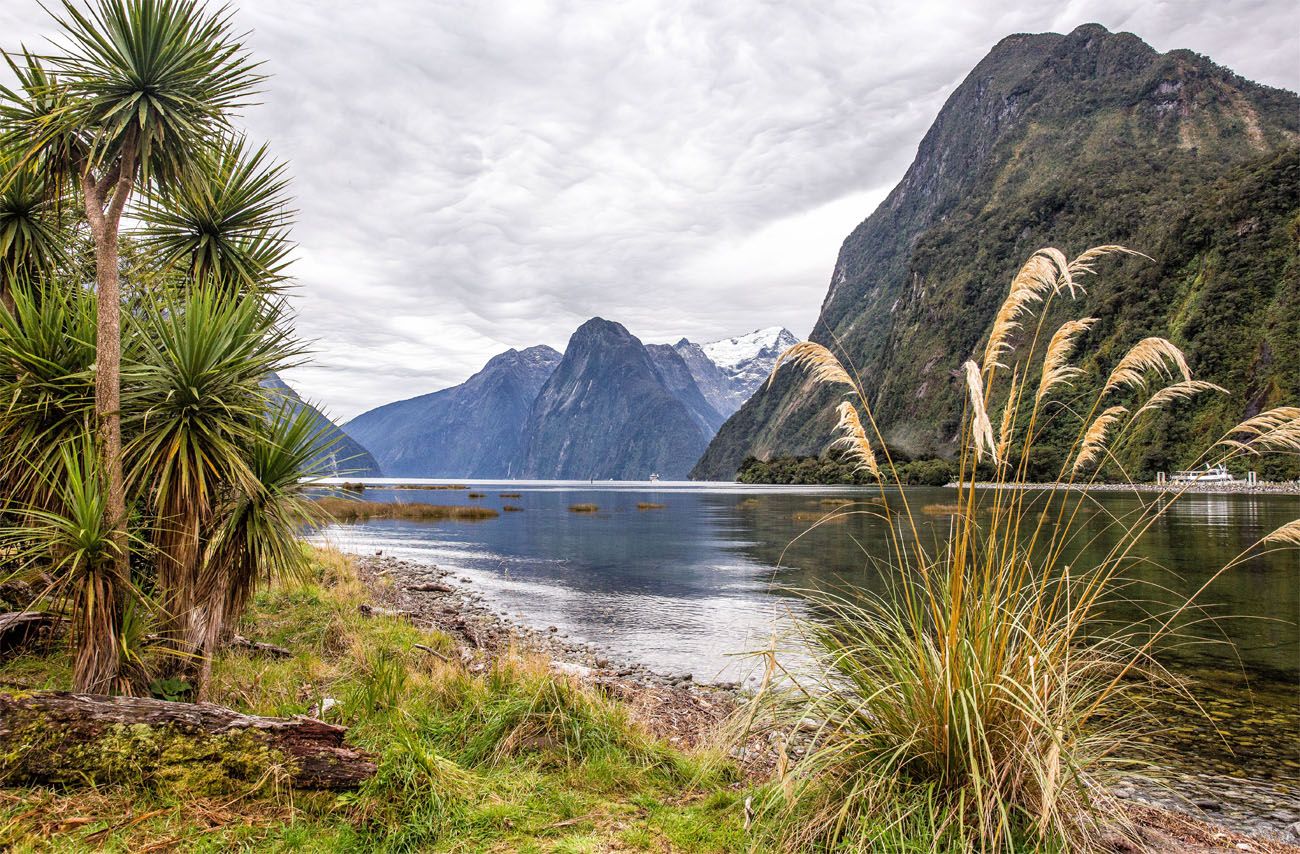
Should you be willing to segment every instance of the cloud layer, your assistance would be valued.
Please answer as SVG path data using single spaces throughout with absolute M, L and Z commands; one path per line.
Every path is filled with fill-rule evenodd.
M 645 340 L 709 340 L 779 323 L 806 334 L 817 314 L 839 243 L 900 177 L 946 95 L 995 42 L 1011 32 L 1066 31 L 1089 20 L 1136 33 L 1161 50 L 1189 47 L 1255 80 L 1294 89 L 1300 86 L 1300 8 L 1291 0 L 1152 2 L 1073 0 L 1065 5 L 1013 2 L 759 2 L 719 0 L 598 3 L 243 0 L 236 18 L 271 77 L 262 103 L 243 118 L 250 131 L 290 162 L 299 205 L 298 331 L 316 342 L 314 362 L 287 375 L 296 388 L 344 419 L 374 405 L 458 383 L 500 350 L 543 342 L 562 349 L 572 329 L 594 314 L 621 321 Z M 36 0 L 9 0 L 0 15 L 4 47 L 38 43 L 48 27 Z

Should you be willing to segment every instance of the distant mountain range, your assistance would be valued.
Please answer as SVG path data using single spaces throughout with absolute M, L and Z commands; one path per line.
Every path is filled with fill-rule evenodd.
M 343 431 L 330 419 L 315 407 L 305 401 L 276 374 L 272 374 L 262 381 L 262 387 L 286 400 L 295 413 L 306 409 L 319 429 L 325 433 L 325 441 L 333 443 L 325 455 L 324 472 L 337 476 L 375 477 L 382 475 L 379 465 L 368 450 Z
M 891 446 L 915 455 L 948 454 L 960 432 L 964 387 L 956 369 L 981 348 L 1015 271 L 1040 247 L 1058 247 L 1072 257 L 1094 245 L 1120 243 L 1151 256 L 1107 260 L 1069 312 L 1098 319 L 1076 347 L 1088 376 L 1104 376 L 1128 348 L 1146 336 L 1165 336 L 1185 351 L 1194 375 L 1227 387 L 1232 393 L 1160 413 L 1135 430 L 1120 462 L 1134 478 L 1190 466 L 1206 444 L 1240 419 L 1300 398 L 1300 100 L 1295 93 L 1255 84 L 1187 49 L 1160 53 L 1135 36 L 1088 23 L 1067 34 L 1018 34 L 1002 39 L 953 92 L 925 136 L 909 169 L 887 198 L 843 242 L 812 338 L 850 358 L 863 379 L 877 421 Z M 692 476 L 731 480 L 744 458 L 820 454 L 832 437 L 839 390 L 813 386 L 805 372 L 790 370 L 750 397 L 719 431 Z M 1068 449 L 1050 435 L 1039 441 L 1030 476 L 1052 477 Z M 1295 476 L 1295 466 L 1273 476 Z
M 355 440 L 371 450 L 386 475 L 402 477 L 606 479 L 684 478 L 721 425 L 766 378 L 779 353 L 797 339 L 779 326 L 701 345 L 683 339 L 675 345 L 645 345 L 620 324 L 595 317 L 574 331 L 563 355 L 544 345 L 504 352 L 490 360 L 483 369 L 458 386 L 381 406 L 357 416 L 342 428 Z

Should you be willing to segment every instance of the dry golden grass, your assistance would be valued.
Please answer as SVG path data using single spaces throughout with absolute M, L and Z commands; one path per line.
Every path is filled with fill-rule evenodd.
M 971 429 L 974 439 L 975 454 L 977 461 L 988 455 L 996 461 L 996 452 L 992 429 L 986 407 L 983 377 L 978 366 L 974 361 L 967 361 L 964 365 L 965 375 L 972 415 Z
M 838 420 L 836 428 L 842 435 L 832 443 L 832 447 L 844 450 L 843 459 L 855 463 L 854 471 L 864 470 L 879 480 L 880 472 L 876 456 L 867 437 L 856 408 L 850 401 L 843 401 L 838 408 Z
M 827 513 L 816 511 L 796 511 L 791 514 L 792 520 L 797 522 L 806 523 L 812 522 L 817 523 L 844 523 L 848 518 L 847 514 L 839 514 L 832 512 Z
M 1145 385 L 1149 378 L 1171 378 L 1176 374 L 1180 375 L 1183 383 L 1191 380 L 1190 370 L 1182 353 L 1175 345 L 1163 338 L 1157 337 L 1147 337 L 1132 347 L 1121 359 L 1108 378 L 1102 395 L 1113 392 L 1123 387 L 1139 388 Z
M 809 341 L 805 341 L 791 347 L 782 353 L 774 365 L 772 373 L 772 378 L 784 362 L 788 361 L 795 366 L 806 368 L 816 382 L 827 384 L 841 384 L 853 386 L 854 382 L 835 356 L 825 346 Z
M 1128 411 L 1125 407 L 1116 405 L 1108 408 L 1094 420 L 1085 433 L 1080 450 L 1072 466 L 1072 472 L 1077 473 L 1098 459 L 1106 447 L 1107 435 L 1111 429 Z
M 315 501 L 316 506 L 325 514 L 336 521 L 358 521 L 375 518 L 419 520 L 447 520 L 477 521 L 499 517 L 499 512 L 491 508 L 476 506 L 436 505 L 414 502 L 368 502 L 335 497 L 322 497 Z
M 1084 318 L 1065 322 L 1052 336 L 1043 361 L 1040 383 L 1036 397 L 1036 403 L 1040 403 L 1056 386 L 1069 385 L 1070 380 L 1083 373 L 1081 369 L 1068 364 L 1068 359 L 1072 352 L 1078 336 L 1087 331 L 1096 322 L 1096 318 Z

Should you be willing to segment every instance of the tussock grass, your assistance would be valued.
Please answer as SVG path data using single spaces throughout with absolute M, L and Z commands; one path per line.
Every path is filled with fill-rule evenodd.
M 880 484 L 883 506 L 871 510 L 889 523 L 889 549 L 868 557 L 888 584 L 883 592 L 804 590 L 816 617 L 794 623 L 798 648 L 812 665 L 787 670 L 782 649 L 768 649 L 763 684 L 737 725 L 744 739 L 770 729 L 779 753 L 775 780 L 755 801 L 759 837 L 784 850 L 1088 850 L 1099 846 L 1103 832 L 1126 831 L 1126 816 L 1109 793 L 1120 772 L 1147 759 L 1139 746 L 1146 730 L 1159 726 L 1162 703 L 1196 703 L 1192 689 L 1166 672 L 1152 653 L 1204 591 L 1142 623 L 1115 622 L 1110 605 L 1131 598 L 1126 572 L 1146 531 L 1180 496 L 1144 504 L 1127 516 L 1104 519 L 1117 545 L 1089 565 L 1075 562 L 1079 538 L 1097 534 L 1077 519 L 1093 506 L 1086 492 L 1057 490 L 1044 495 L 974 486 L 976 467 L 993 468 L 995 485 L 1020 481 L 1042 431 L 1074 431 L 1075 438 L 1057 479 L 1068 484 L 1092 482 L 1145 413 L 1219 387 L 1193 379 L 1178 347 L 1159 337 L 1140 340 L 1105 377 L 1069 363 L 1077 339 L 1093 319 L 1070 319 L 1053 334 L 1044 325 L 1054 303 L 1076 296 L 1099 258 L 1126 249 L 1106 245 L 1069 261 L 1059 250 L 1040 250 L 1016 276 L 979 362 L 962 366 L 968 398 L 960 445 L 957 501 L 921 508 L 921 515 L 952 514 L 951 522 L 923 533 L 904 492 L 885 489 L 902 485 L 859 380 L 828 348 L 810 341 L 797 345 L 779 359 L 805 368 L 815 382 L 848 387 L 850 399 L 840 405 L 837 445 Z M 1278 407 L 1235 427 L 1196 464 L 1265 453 L 1300 454 L 1300 407 Z M 1211 581 L 1259 549 L 1300 546 L 1299 519 L 1268 535 L 1214 573 Z M 787 751 L 782 735 L 810 726 L 816 731 L 800 756 Z M 852 512 L 835 510 L 823 522 Z
M 595 513 L 599 511 L 599 506 L 593 503 L 579 503 L 568 506 L 569 511 L 575 513 Z
M 663 509 L 667 506 L 663 503 L 647 502 L 638 502 L 636 506 L 638 510 L 652 510 Z
M 357 607 L 373 595 L 358 579 L 350 560 L 332 551 L 313 552 L 310 576 L 298 584 L 277 584 L 256 596 L 241 631 L 294 651 L 290 659 L 269 659 L 238 650 L 223 650 L 213 663 L 212 700 L 250 713 L 269 715 L 305 714 L 332 698 L 325 720 L 349 726 L 348 741 L 377 755 L 378 774 L 358 791 L 342 793 L 277 790 L 273 782 L 223 798 L 198 797 L 181 787 L 144 787 L 127 780 L 89 792 L 46 789 L 0 789 L 0 848 L 18 850 L 213 850 L 407 851 L 617 850 L 642 839 L 654 849 L 726 852 L 745 848 L 741 803 L 731 790 L 736 772 L 711 754 L 688 754 L 650 736 L 630 720 L 626 708 L 549 669 L 544 659 L 512 651 L 476 669 L 461 663 L 451 637 L 396 617 L 362 615 Z M 22 678 L 65 685 L 71 669 L 66 651 L 26 659 Z M 0 680 L 17 678 L 17 662 L 0 662 Z M 442 652 L 446 661 L 416 645 Z
M 349 522 L 377 518 L 421 520 L 445 520 L 479 521 L 499 517 L 499 512 L 494 509 L 480 506 L 448 505 L 437 505 L 415 502 L 368 502 L 328 496 L 316 499 L 314 503 L 321 512 L 336 521 Z

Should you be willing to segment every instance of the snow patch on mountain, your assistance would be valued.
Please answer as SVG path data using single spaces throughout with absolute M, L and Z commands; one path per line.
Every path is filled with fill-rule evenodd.
M 777 326 L 758 330 L 744 335 L 697 345 L 684 339 L 674 346 L 686 362 L 706 399 L 724 417 L 729 417 L 748 399 L 767 378 L 780 354 L 799 340 L 784 327 Z
M 763 362 L 769 359 L 773 362 L 782 351 L 798 342 L 797 338 L 784 327 L 775 326 L 754 331 L 744 335 L 701 344 L 701 349 L 719 367 L 733 374 L 744 370 L 757 360 Z

